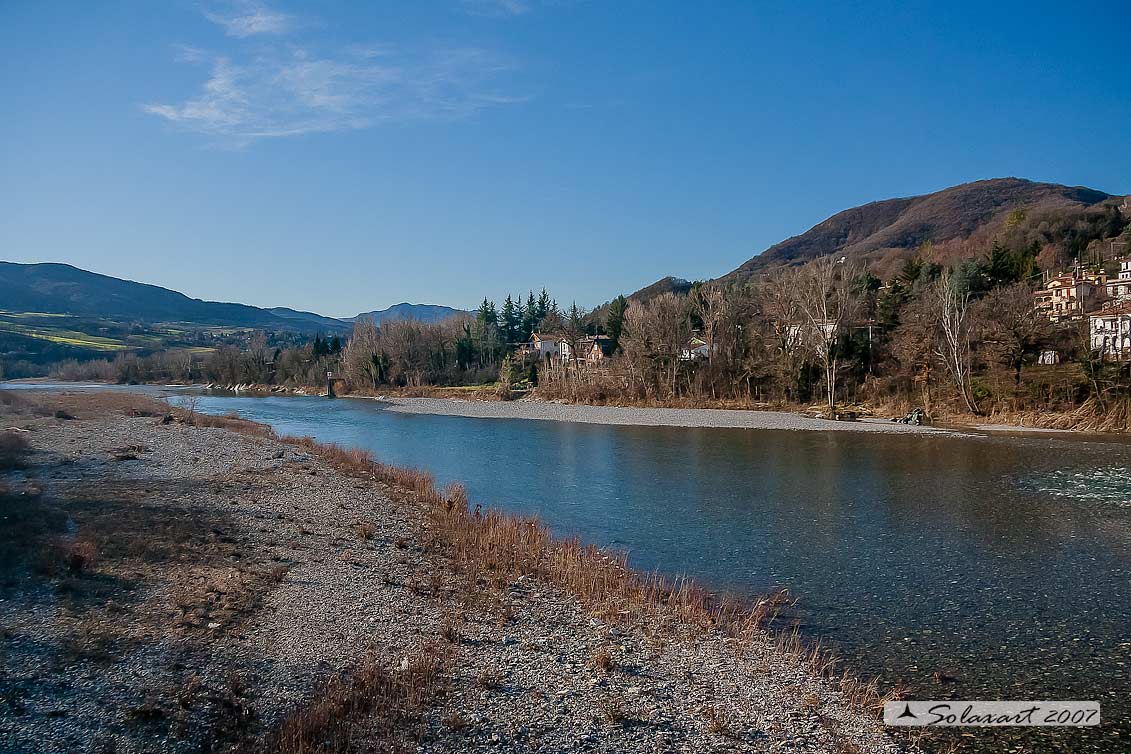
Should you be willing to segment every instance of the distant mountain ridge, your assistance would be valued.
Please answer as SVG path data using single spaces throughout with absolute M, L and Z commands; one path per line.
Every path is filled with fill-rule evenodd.
M 222 326 L 312 332 L 346 332 L 350 325 L 340 320 L 286 308 L 267 309 L 241 304 L 204 301 L 158 286 L 125 280 L 80 269 L 71 265 L 56 263 L 24 264 L 0 261 L 0 310 L 67 314 L 152 323 L 183 323 L 205 326 Z
M 440 305 L 424 304 L 415 304 L 403 302 L 382 310 L 360 313 L 349 321 L 360 321 L 366 319 L 373 319 L 377 326 L 387 321 L 406 320 L 410 319 L 422 323 L 436 323 L 459 315 L 470 314 L 470 312 Z
M 742 281 L 772 267 L 801 263 L 832 254 L 842 255 L 851 260 L 864 261 L 882 270 L 890 269 L 925 243 L 940 244 L 965 240 L 989 229 L 1003 225 L 1010 213 L 1020 210 L 1030 213 L 1084 209 L 1115 198 L 1104 192 L 1084 187 L 1035 182 L 1017 178 L 999 178 L 963 184 L 924 195 L 878 201 L 839 212 L 805 232 L 774 245 L 722 277 L 722 281 Z
M 777 267 L 802 264 L 831 254 L 867 264 L 881 278 L 897 272 L 905 260 L 917 255 L 926 242 L 932 245 L 932 258 L 923 260 L 949 265 L 983 252 L 1014 212 L 1022 211 L 1028 216 L 1065 217 L 1074 212 L 1113 208 L 1119 196 L 1086 187 L 1037 182 L 1011 177 L 970 182 L 923 195 L 875 201 L 836 213 L 803 233 L 775 244 L 716 280 L 722 283 L 741 283 Z M 666 277 L 629 295 L 632 300 L 645 301 L 663 292 L 684 293 L 691 285 L 677 278 Z M 1056 254 L 1040 259 L 1056 267 Z

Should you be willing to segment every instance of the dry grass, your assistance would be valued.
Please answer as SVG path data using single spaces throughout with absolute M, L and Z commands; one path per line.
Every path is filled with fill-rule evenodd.
M 1077 408 L 1066 413 L 1041 411 L 1008 413 L 1000 413 L 990 417 L 991 421 L 1050 429 L 1073 430 L 1085 432 L 1110 433 L 1125 433 L 1131 430 L 1131 400 L 1124 399 L 1101 403 L 1095 397 L 1091 397 Z
M 592 662 L 595 667 L 606 673 L 610 672 L 615 668 L 616 664 L 610 652 L 607 648 L 601 648 L 593 656 Z
M 709 704 L 705 704 L 699 709 L 707 724 L 707 729 L 710 734 L 715 735 L 730 737 L 734 735 L 732 728 L 723 712 L 719 710 L 716 706 Z
M 441 629 L 441 635 L 445 641 L 451 644 L 457 645 L 461 643 L 463 639 L 462 631 L 451 618 L 446 618 Z
M 211 415 L 191 412 L 183 409 L 173 408 L 172 415 L 190 425 L 201 427 L 221 428 L 252 436 L 275 439 L 276 435 L 270 427 L 259 423 L 244 419 L 234 412 L 221 416 Z
M 92 541 L 76 541 L 68 544 L 62 544 L 61 548 L 65 554 L 65 560 L 67 568 L 71 575 L 78 576 L 94 568 L 97 562 L 98 550 Z
M 497 690 L 503 687 L 504 678 L 503 675 L 496 671 L 482 671 L 476 678 L 476 685 L 480 688 L 486 690 Z
M 370 521 L 362 521 L 357 523 L 354 528 L 360 540 L 367 541 L 373 539 L 377 532 L 377 525 Z
M 376 750 L 416 750 L 407 744 L 419 735 L 425 713 L 442 686 L 446 654 L 440 647 L 423 647 L 392 669 L 373 658 L 366 659 L 358 669 L 325 685 L 312 700 L 289 715 L 275 734 L 270 735 L 262 746 L 245 747 L 245 751 L 255 750 L 280 754 L 320 754 L 355 751 L 363 735 L 367 742 L 380 741 L 384 746 Z
M 0 431 L 0 469 L 9 469 L 22 467 L 25 456 L 31 449 L 31 445 L 24 433 L 13 430 Z

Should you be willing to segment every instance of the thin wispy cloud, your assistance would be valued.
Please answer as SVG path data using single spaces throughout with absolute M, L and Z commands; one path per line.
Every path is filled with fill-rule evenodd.
M 330 55 L 318 55 L 296 46 L 262 54 L 241 62 L 224 55 L 208 56 L 193 48 L 182 49 L 182 60 L 208 66 L 209 74 L 199 93 L 182 102 L 145 104 L 142 110 L 186 129 L 219 138 L 237 146 L 259 139 L 368 128 L 383 122 L 416 119 L 456 119 L 466 117 L 484 108 L 523 101 L 493 85 L 494 79 L 512 69 L 508 61 L 474 48 L 447 48 L 413 56 L 381 47 L 349 49 Z
M 525 14 L 531 10 L 530 3 L 526 0 L 461 0 L 461 4 L 467 12 L 477 15 L 506 16 L 516 16 Z
M 278 35 L 287 33 L 294 28 L 294 18 L 288 14 L 272 9 L 258 0 L 230 0 L 204 11 L 205 18 L 224 28 L 226 34 L 231 37 L 244 38 L 259 35 Z

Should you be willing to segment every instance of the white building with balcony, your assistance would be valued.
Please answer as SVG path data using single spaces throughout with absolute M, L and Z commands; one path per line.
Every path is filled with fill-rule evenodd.
M 1131 358 L 1131 299 L 1111 303 L 1102 309 L 1089 314 L 1089 335 L 1092 350 L 1100 354 L 1103 359 L 1123 360 Z

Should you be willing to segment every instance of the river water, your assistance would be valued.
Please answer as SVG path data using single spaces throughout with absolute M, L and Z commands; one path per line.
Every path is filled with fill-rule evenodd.
M 440 483 L 463 482 L 472 502 L 539 517 L 557 533 L 629 552 L 631 564 L 641 569 L 692 575 L 711 588 L 753 595 L 783 585 L 799 600 L 797 616 L 804 635 L 830 643 L 855 673 L 911 685 L 913 699 L 1099 699 L 1106 723 L 1100 731 L 1040 733 L 1027 750 L 1128 752 L 1131 668 L 1131 444 L 1052 436 L 1025 438 L 833 432 L 639 427 L 401 414 L 371 400 L 204 395 L 198 411 L 237 414 L 290 434 L 367 449 L 384 462 L 428 469 Z M 956 679 L 941 685 L 931 677 L 936 670 Z

